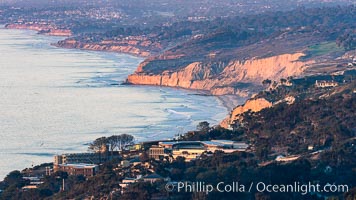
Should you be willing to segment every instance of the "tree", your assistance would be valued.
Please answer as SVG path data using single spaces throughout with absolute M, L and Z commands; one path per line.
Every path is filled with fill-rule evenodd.
M 25 181 L 23 180 L 23 176 L 20 171 L 16 170 L 11 172 L 5 177 L 4 181 L 5 185 L 12 186 L 10 185 L 15 185 L 17 187 L 22 187 L 24 185 Z
M 257 145 L 256 150 L 256 155 L 259 159 L 264 160 L 266 160 L 268 156 L 269 152 L 269 148 L 267 144 L 260 144 L 262 145 Z
M 120 134 L 122 135 L 113 135 L 107 138 L 108 137 L 102 137 L 98 138 L 89 145 L 89 149 L 93 151 L 100 152 L 106 150 L 107 146 L 109 148 L 112 153 L 115 149 L 121 150 L 125 147 L 129 145 L 133 144 L 134 138 L 132 135 L 124 134 Z
M 211 125 L 206 121 L 202 121 L 204 122 L 200 122 L 197 126 L 197 130 L 200 131 L 205 132 L 209 131 L 210 127 L 209 125 Z
M 120 134 L 122 135 L 113 135 L 108 138 L 107 139 L 107 144 L 109 145 L 110 151 L 114 151 L 115 149 L 122 150 L 127 146 L 133 144 L 134 138 L 132 135 L 124 134 Z
M 339 47 L 343 47 L 346 51 L 350 50 L 354 50 L 356 47 L 356 33 L 348 32 L 350 33 L 346 33 L 337 38 L 336 42 Z
M 137 182 L 139 183 L 135 183 L 129 186 L 125 192 L 120 198 L 121 199 L 126 200 L 139 199 L 146 200 L 151 199 L 152 195 L 152 194 L 156 192 L 156 186 L 149 184 L 151 183 L 143 182 Z
M 107 141 L 109 145 L 110 151 L 112 152 L 117 148 L 120 143 L 121 139 L 121 136 L 119 135 L 113 135 L 109 137 L 108 136 Z
M 17 170 L 10 172 L 4 179 L 3 183 L 2 183 L 4 187 L 3 189 L 5 190 L 1 193 L 0 194 L 0 199 L 18 199 L 18 197 L 17 197 L 19 189 L 25 185 L 26 183 L 26 182 L 23 178 L 23 176 L 20 171 Z
M 105 137 L 99 137 L 101 138 L 97 138 L 96 140 L 89 144 L 89 150 L 91 150 L 98 153 L 99 157 L 99 163 L 101 163 L 102 157 L 102 152 L 107 150 L 108 142 L 107 138 Z
M 105 150 L 106 146 L 108 145 L 108 141 L 106 137 L 101 137 L 99 138 L 98 138 L 91 143 L 89 145 L 89 149 L 96 152 L 103 152 L 101 151 Z
M 119 150 L 121 150 L 125 147 L 129 145 L 132 145 L 134 140 L 134 137 L 132 135 L 126 134 L 122 134 L 120 135 L 121 137 L 121 144 L 120 142 Z

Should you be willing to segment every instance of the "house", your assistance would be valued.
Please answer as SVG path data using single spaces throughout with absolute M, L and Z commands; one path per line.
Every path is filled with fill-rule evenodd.
M 29 184 L 23 187 L 22 188 L 23 191 L 26 191 L 30 189 L 37 189 L 39 185 L 43 184 L 44 182 L 40 179 L 42 178 L 36 177 L 23 177 L 23 180 L 29 181 Z
M 137 179 L 133 178 L 125 178 L 121 181 L 123 182 L 119 184 L 121 186 L 119 187 L 125 188 L 131 184 L 138 182 L 137 181 Z
M 32 189 L 36 189 L 39 187 L 36 185 L 25 185 L 27 186 L 23 186 L 21 189 L 24 191 L 27 191 Z
M 315 85 L 315 86 L 319 88 L 334 87 L 338 86 L 338 83 L 334 81 L 328 81 L 324 80 L 320 81 L 316 80 Z
M 142 150 L 143 146 L 142 144 L 138 143 L 139 144 L 134 144 L 130 146 L 129 145 L 129 150 L 132 151 L 137 151 Z
M 288 162 L 296 160 L 301 156 L 285 156 L 279 155 L 281 156 L 277 156 L 277 158 L 275 160 L 278 162 Z
M 155 173 L 149 175 L 147 175 L 143 177 L 143 181 L 145 182 L 149 182 L 152 183 L 160 181 L 164 181 L 164 178 L 161 176 Z

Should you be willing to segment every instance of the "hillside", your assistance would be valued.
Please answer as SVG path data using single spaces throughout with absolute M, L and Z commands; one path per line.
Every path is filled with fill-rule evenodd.
M 314 9 L 301 9 L 290 12 L 280 12 L 233 18 L 219 20 L 220 24 L 219 28 L 202 28 L 199 34 L 192 35 L 190 39 L 171 48 L 158 55 L 150 57 L 141 63 L 134 74 L 130 75 L 127 80 L 128 83 L 137 84 L 162 85 L 167 86 L 206 90 L 218 95 L 223 94 L 246 94 L 246 84 L 250 88 L 259 87 L 264 79 L 277 80 L 291 76 L 302 76 L 308 68 L 319 69 L 320 63 L 329 66 L 348 63 L 353 58 L 345 59 L 335 59 L 341 56 L 347 51 L 355 48 L 354 38 L 355 34 L 355 6 L 348 7 L 341 7 Z M 336 63 L 329 63 L 329 61 L 336 61 Z
M 293 85 L 280 85 L 275 88 L 261 92 L 246 102 L 244 105 L 236 107 L 225 122 L 228 121 L 231 127 L 237 130 L 241 129 L 246 133 L 249 140 L 255 141 L 257 146 L 261 146 L 268 147 L 268 154 L 294 154 L 302 152 L 310 145 L 317 149 L 326 149 L 347 139 L 355 136 L 356 121 L 355 120 L 356 104 L 355 100 L 356 94 L 356 90 L 355 71 L 348 71 L 349 75 L 329 76 L 317 76 L 307 77 L 302 79 L 290 80 Z M 332 79 L 340 86 L 322 88 L 315 85 L 316 80 L 327 80 L 328 78 Z

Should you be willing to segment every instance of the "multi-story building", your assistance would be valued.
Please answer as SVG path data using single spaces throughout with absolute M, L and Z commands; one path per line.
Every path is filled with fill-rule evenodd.
M 172 156 L 175 160 L 178 157 L 184 157 L 186 161 L 190 161 L 196 159 L 202 154 L 205 152 L 209 151 L 209 148 L 202 142 L 191 141 L 187 141 L 185 142 L 179 142 L 173 145 L 172 148 Z
M 237 151 L 245 151 L 250 146 L 243 142 L 238 142 L 227 140 L 212 140 L 210 141 L 175 141 L 161 142 L 157 145 L 152 146 L 149 150 L 149 157 L 157 160 L 161 159 L 166 156 L 171 157 L 175 159 L 178 157 L 185 157 L 186 161 L 190 161 L 196 159 L 206 152 L 208 153 L 210 152 L 212 153 L 216 151 L 222 151 L 226 153 L 231 153 Z
M 54 156 L 54 165 L 63 164 L 83 163 L 98 164 L 120 157 L 119 153 L 117 152 L 96 152 L 94 153 L 71 153 L 59 155 Z
M 63 164 L 82 163 L 86 163 L 97 164 L 102 162 L 106 160 L 106 156 L 102 155 L 99 154 L 101 153 L 68 153 L 70 154 L 66 154 L 58 155 L 54 156 L 54 165 Z
M 168 154 L 165 148 L 160 146 L 155 145 L 153 146 L 149 149 L 149 157 L 154 159 L 156 160 L 160 160 L 164 158 L 166 156 L 168 156 Z
M 79 163 L 81 164 L 62 164 L 54 165 L 54 170 L 55 172 L 60 171 L 67 172 L 69 176 L 70 175 L 82 175 L 87 177 L 92 176 L 94 176 L 99 170 L 99 169 L 98 165 L 92 164 L 85 164 Z

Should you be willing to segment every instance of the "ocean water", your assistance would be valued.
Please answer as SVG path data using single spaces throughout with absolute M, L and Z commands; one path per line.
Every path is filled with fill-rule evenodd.
M 99 137 L 125 133 L 134 135 L 137 141 L 170 138 L 179 133 L 194 129 L 199 122 L 206 120 L 215 125 L 226 116 L 227 110 L 216 97 L 197 95 L 197 92 L 177 89 L 160 87 L 119 85 L 124 81 L 128 74 L 132 73 L 142 58 L 120 54 L 57 48 L 48 44 L 64 38 L 39 35 L 32 31 L 20 30 L 8 30 L 0 27 L 0 181 L 9 171 L 18 170 L 45 162 L 52 162 L 53 154 L 87 151 L 87 143 Z

